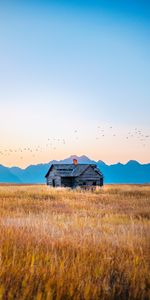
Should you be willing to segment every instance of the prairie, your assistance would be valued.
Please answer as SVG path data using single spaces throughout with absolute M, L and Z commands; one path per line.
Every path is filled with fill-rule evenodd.
M 92 192 L 88 191 L 60 189 L 51 189 L 46 186 L 13 186 L 5 185 L 0 187 L 0 299 L 13 299 L 26 300 L 35 299 L 40 300 L 57 299 L 140 299 L 150 299 L 150 186 L 130 185 L 111 185 Z

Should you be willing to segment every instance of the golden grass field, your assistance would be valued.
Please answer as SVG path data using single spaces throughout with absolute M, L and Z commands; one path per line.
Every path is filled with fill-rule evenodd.
M 26 300 L 35 299 L 39 300 L 48 299 L 122 299 L 150 299 L 150 186 L 144 186 L 118 185 L 106 186 L 100 190 L 92 192 L 88 191 L 57 189 L 51 189 L 43 185 L 39 186 L 0 186 L 0 299 L 13 299 Z

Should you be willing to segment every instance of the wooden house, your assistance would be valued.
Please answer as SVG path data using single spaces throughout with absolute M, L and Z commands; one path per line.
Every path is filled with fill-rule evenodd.
M 54 187 L 68 187 L 75 188 L 79 186 L 80 187 L 90 187 L 103 186 L 103 175 L 100 171 L 95 164 L 78 164 L 77 160 L 75 159 L 74 159 L 72 164 L 52 164 L 46 175 L 46 179 L 47 185 Z

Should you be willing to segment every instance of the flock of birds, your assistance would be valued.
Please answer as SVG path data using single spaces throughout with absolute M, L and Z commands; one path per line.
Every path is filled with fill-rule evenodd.
M 142 142 L 143 147 L 147 146 L 146 145 L 146 141 L 149 139 L 150 135 L 148 135 L 144 134 L 144 133 L 141 129 L 139 130 L 138 128 L 134 128 L 134 129 L 128 132 L 124 138 L 127 140 L 132 139 L 132 138 L 136 139 L 141 142 Z M 100 127 L 102 126 L 98 126 L 97 129 L 99 130 L 99 134 L 96 138 L 97 140 L 103 137 L 105 137 L 105 130 Z M 109 128 L 112 132 L 112 136 L 115 137 L 118 135 L 114 132 L 113 133 L 113 128 L 111 125 Z
M 20 147 L 16 149 L 12 149 L 10 148 L 2 150 L 0 150 L 0 156 L 9 156 L 13 154 L 18 154 L 18 158 L 23 159 L 23 155 L 26 153 L 31 153 L 29 154 L 33 156 L 31 157 L 36 157 L 37 154 L 41 152 L 46 151 L 50 149 L 52 150 L 56 150 L 58 146 L 66 145 L 66 140 L 63 138 L 58 138 L 52 137 L 54 138 L 47 138 L 47 142 L 46 142 L 45 146 L 36 145 L 36 146 L 31 147 L 27 146 L 22 148 Z M 146 142 L 150 137 L 150 135 L 146 135 L 141 129 L 135 128 L 134 129 L 129 131 L 123 138 L 125 140 L 133 139 L 137 139 L 141 144 L 144 148 L 146 146 Z M 108 128 L 101 127 L 102 126 L 97 126 L 97 133 L 96 140 L 101 140 L 101 142 L 103 138 L 108 136 L 108 129 L 112 137 L 116 138 L 118 133 L 114 132 L 112 125 Z M 73 136 L 75 140 L 79 140 L 78 130 L 76 129 L 74 130 L 74 134 Z

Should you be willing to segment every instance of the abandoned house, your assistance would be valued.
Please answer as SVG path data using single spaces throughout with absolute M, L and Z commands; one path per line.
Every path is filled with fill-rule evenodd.
M 78 160 L 74 159 L 72 164 L 52 164 L 50 168 L 45 177 L 46 177 L 47 185 L 54 187 L 69 187 L 74 188 L 79 186 L 82 187 L 86 187 L 103 186 L 103 175 L 100 171 L 95 164 L 78 164 Z

